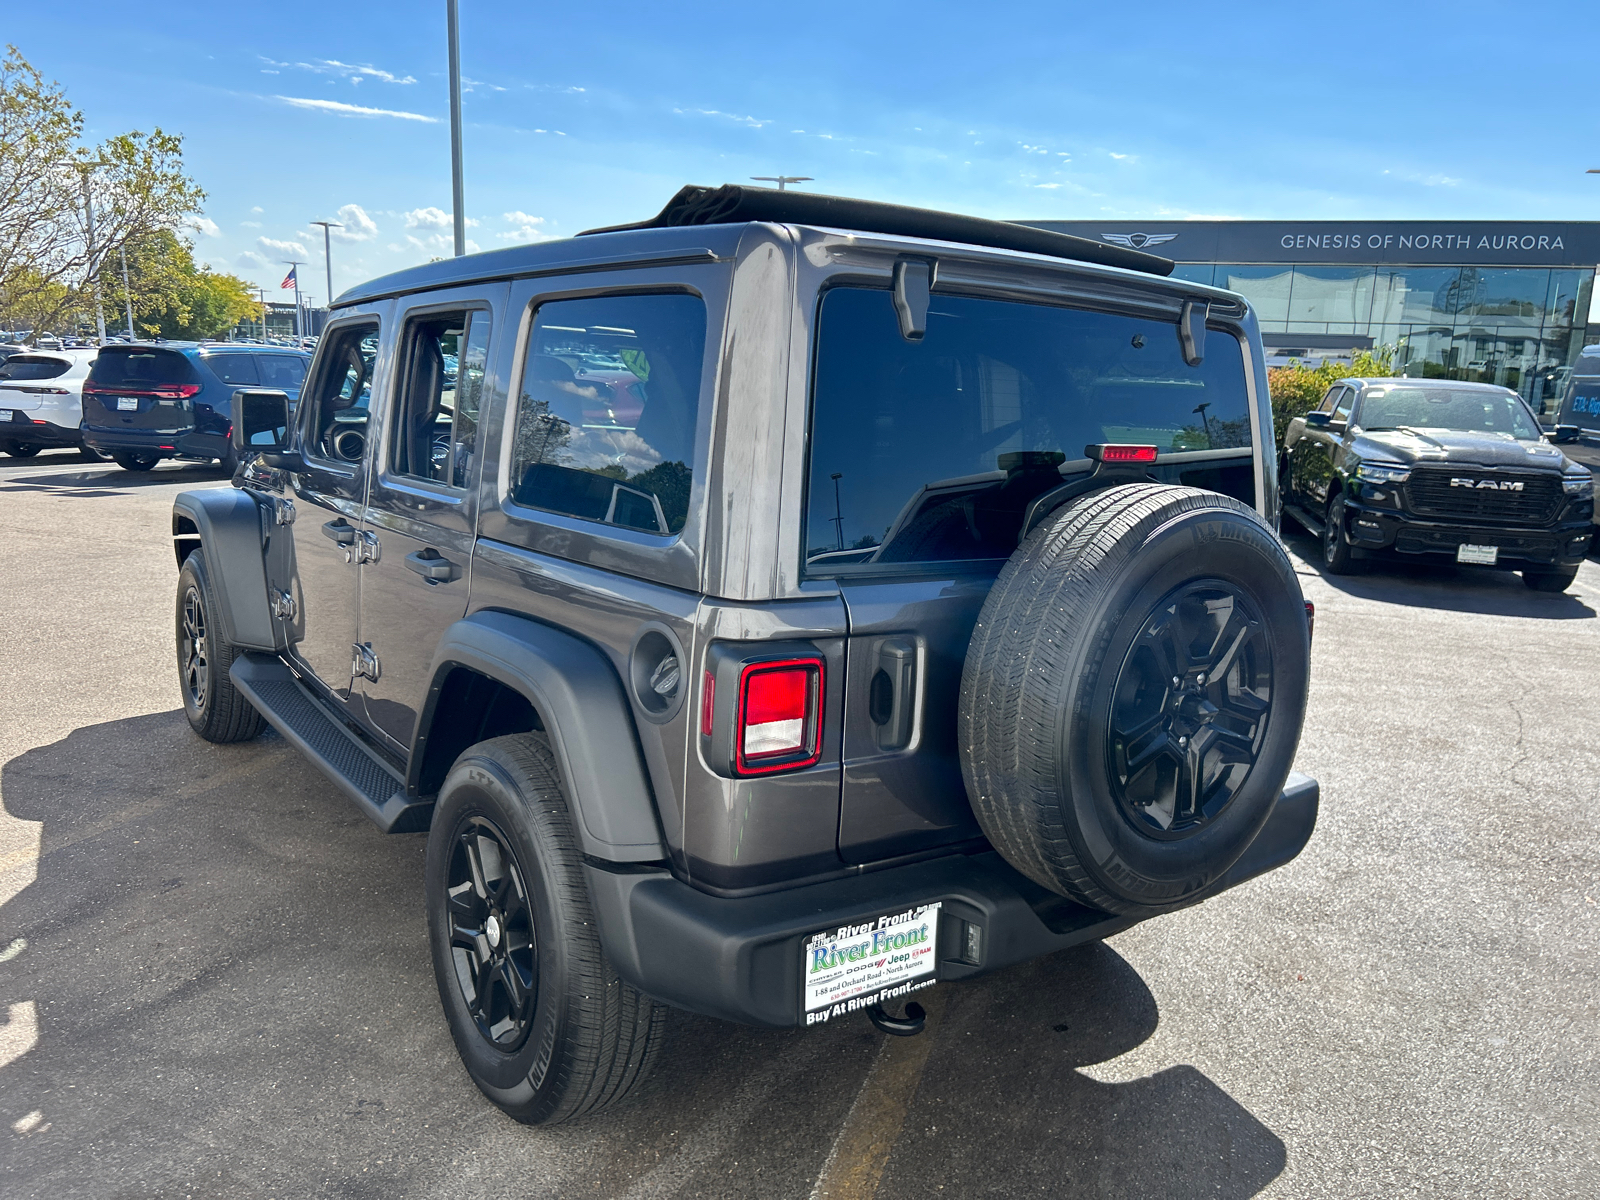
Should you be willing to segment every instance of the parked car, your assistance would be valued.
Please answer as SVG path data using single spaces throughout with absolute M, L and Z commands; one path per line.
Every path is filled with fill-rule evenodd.
M 242 387 L 264 387 L 282 390 L 292 399 L 297 398 L 310 356 L 297 351 L 262 347 L 174 342 L 134 342 L 103 347 L 83 387 L 83 443 L 129 470 L 148 471 L 164 458 L 223 462 L 231 471 L 237 464 L 229 439 L 232 393 Z
M 347 291 L 332 311 L 300 403 L 263 388 L 235 394 L 235 488 L 183 492 L 174 505 L 177 658 L 185 713 L 198 735 L 220 744 L 251 739 L 269 723 L 386 832 L 427 832 L 424 890 L 438 994 L 462 1061 L 484 1095 L 522 1122 L 554 1122 L 597 1110 L 631 1091 L 657 1055 L 665 1005 L 768 1028 L 814 1026 L 860 1013 L 887 1034 L 919 1032 L 918 989 L 1003 968 L 1204 900 L 1295 857 L 1314 829 L 1318 784 L 1290 772 L 1305 712 L 1311 627 L 1294 568 L 1270 523 L 1276 512 L 1272 419 L 1256 317 L 1240 295 L 1166 277 L 1173 264 L 1152 255 L 1016 225 L 845 199 L 732 187 L 684 189 L 658 218 L 630 227 L 422 265 Z M 630 382 L 637 411 L 621 417 L 558 353 Z
M 1585 347 L 1576 365 L 1569 375 L 1553 416 L 1554 426 L 1549 435 L 1570 459 L 1590 469 L 1591 473 L 1600 472 L 1600 345 Z M 1594 540 L 1600 537 L 1600 529 L 1595 529 L 1591 541 L 1591 549 L 1598 543 Z
M 85 445 L 81 429 L 81 392 L 97 350 L 67 349 L 63 350 L 23 350 L 9 354 L 0 365 L 0 450 L 16 458 L 30 458 L 46 448 L 69 447 L 78 448 L 85 458 L 97 461 L 104 457 Z
M 1334 383 L 1318 408 L 1288 425 L 1280 471 L 1285 515 L 1322 538 L 1324 566 L 1334 575 L 1353 571 L 1360 558 L 1392 555 L 1413 560 L 1466 563 L 1519 571 L 1527 587 L 1559 593 L 1571 585 L 1590 543 L 1594 504 L 1593 475 L 1544 437 L 1535 416 L 1518 394 L 1497 385 L 1402 378 L 1351 378 Z

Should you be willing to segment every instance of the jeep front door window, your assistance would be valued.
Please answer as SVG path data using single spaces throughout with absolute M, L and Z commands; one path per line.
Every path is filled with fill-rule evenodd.
M 306 448 L 309 453 L 332 462 L 357 463 L 362 459 L 366 445 L 373 374 L 378 350 L 377 326 L 361 324 L 334 330 L 324 351 L 327 356 L 319 366 L 313 394 L 306 407 Z

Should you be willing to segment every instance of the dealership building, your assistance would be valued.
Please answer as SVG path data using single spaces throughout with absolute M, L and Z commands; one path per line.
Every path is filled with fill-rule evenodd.
M 1600 255 L 1600 222 L 1266 222 L 1240 221 L 1028 221 L 1030 225 L 1165 255 L 1177 261 L 1175 276 L 1241 292 L 1256 310 L 1269 356 L 1315 358 L 1392 345 L 1398 374 L 1495 382 L 1517 390 L 1546 418 L 1553 413 L 1566 379 L 1585 342 L 1600 342 L 1600 307 L 1594 286 Z

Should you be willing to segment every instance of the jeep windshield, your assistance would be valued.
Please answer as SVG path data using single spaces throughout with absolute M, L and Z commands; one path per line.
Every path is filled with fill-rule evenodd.
M 1539 441 L 1541 432 L 1537 423 L 1520 398 L 1512 393 L 1447 387 L 1391 386 L 1368 390 L 1363 396 L 1355 423 L 1364 431 L 1375 432 L 1398 429 L 1426 429 L 1507 434 L 1519 440 Z
M 1051 305 L 934 295 L 921 341 L 902 338 L 889 291 L 842 286 L 825 293 L 819 322 L 805 536 L 808 568 L 860 572 L 891 564 L 1006 558 L 1015 550 L 1027 507 L 1034 498 L 1091 469 L 1084 447 L 1101 443 L 1154 444 L 1162 457 L 1161 478 L 1227 491 L 1254 504 L 1248 393 L 1240 341 L 1232 333 L 1210 330 L 1200 366 L 1185 364 L 1174 323 Z

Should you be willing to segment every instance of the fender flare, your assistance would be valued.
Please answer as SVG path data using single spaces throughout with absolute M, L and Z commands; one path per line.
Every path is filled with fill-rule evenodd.
M 231 487 L 179 493 L 173 504 L 173 534 L 180 537 L 180 517 L 192 523 L 208 559 L 209 577 L 220 612 L 215 615 L 229 641 L 242 648 L 272 652 L 282 649 L 277 627 L 270 611 L 263 549 L 264 533 L 261 508 L 252 494 Z
M 530 618 L 484 609 L 452 624 L 438 643 L 430 676 L 431 682 L 418 723 L 408 765 L 407 790 L 416 795 L 428 737 L 443 686 L 453 670 L 466 667 L 520 693 L 533 706 L 547 734 L 585 856 L 611 863 L 661 862 L 668 857 L 631 710 L 614 666 L 594 645 Z

